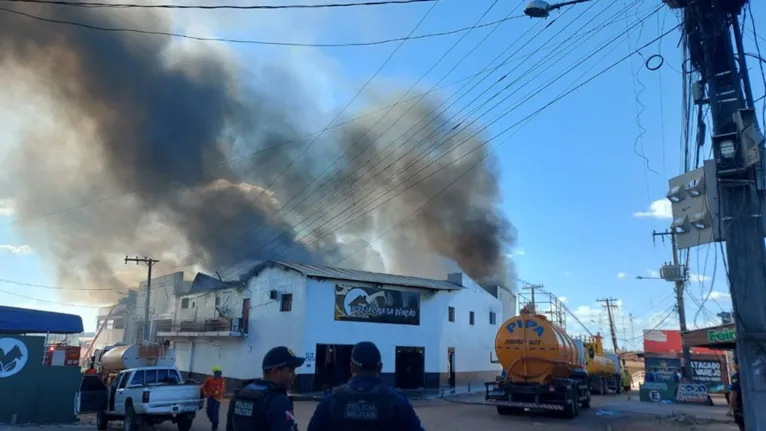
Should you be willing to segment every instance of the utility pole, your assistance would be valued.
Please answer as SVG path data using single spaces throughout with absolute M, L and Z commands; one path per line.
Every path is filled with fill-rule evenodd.
M 662 279 L 673 282 L 676 298 L 676 306 L 678 314 L 679 326 L 682 333 L 688 330 L 686 322 L 684 294 L 686 283 L 688 276 L 687 268 L 679 264 L 677 241 L 676 240 L 676 233 L 672 231 L 667 231 L 663 232 L 653 232 L 653 238 L 660 237 L 664 238 L 669 236 L 671 238 L 672 252 L 672 265 L 664 265 L 660 270 L 660 274 Z M 690 349 L 687 345 L 682 345 L 683 359 L 683 364 L 682 369 L 684 377 L 690 378 L 690 371 L 688 368 L 691 360 Z
M 630 327 L 630 331 L 631 343 L 635 343 L 636 339 L 635 335 L 635 331 L 633 317 L 632 313 L 630 313 L 629 316 Z
M 543 289 L 545 287 L 542 285 L 538 284 L 536 285 L 527 285 L 522 287 L 523 290 L 527 290 L 531 291 L 531 303 L 535 313 L 537 313 L 535 299 L 535 291 L 539 289 Z
M 618 305 L 614 303 L 618 300 L 615 298 L 606 298 L 604 299 L 599 299 L 596 301 L 604 303 L 604 307 L 606 308 L 608 315 L 611 336 L 615 353 L 619 351 L 614 319 L 612 310 L 618 308 Z
M 670 8 L 684 9 L 684 30 L 690 56 L 687 69 L 692 69 L 701 77 L 696 86 L 697 104 L 709 104 L 712 123 L 712 142 L 718 199 L 716 203 L 720 224 L 717 241 L 725 241 L 728 264 L 727 274 L 729 279 L 737 338 L 737 350 L 743 395 L 745 426 L 749 431 L 766 431 L 766 358 L 766 260 L 766 252 L 761 202 L 766 185 L 764 170 L 763 136 L 758 126 L 738 18 L 748 0 L 664 0 Z M 735 35 L 736 56 L 731 31 L 732 27 Z
M 725 312 L 723 311 L 715 315 L 721 319 L 721 324 L 725 325 L 727 324 L 731 324 L 732 322 L 732 313 L 730 312 Z
M 135 262 L 136 264 L 143 263 L 147 264 L 148 268 L 148 275 L 145 296 L 144 322 L 143 335 L 143 340 L 149 344 L 151 335 L 149 320 L 150 303 L 152 272 L 152 267 L 160 261 L 145 257 L 141 258 L 137 257 L 131 258 L 127 256 L 125 258 L 125 265 L 129 262 Z

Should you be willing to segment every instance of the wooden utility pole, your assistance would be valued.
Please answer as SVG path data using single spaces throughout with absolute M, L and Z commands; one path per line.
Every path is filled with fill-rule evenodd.
M 608 315 L 611 336 L 615 353 L 617 353 L 619 349 L 615 325 L 612 310 L 618 308 L 618 305 L 614 303 L 618 300 L 615 298 L 605 298 L 596 300 L 603 303 L 604 308 L 606 308 Z
M 653 232 L 653 237 L 671 237 L 673 266 L 675 270 L 661 271 L 661 276 L 664 280 L 674 282 L 674 287 L 676 298 L 676 306 L 678 313 L 680 331 L 683 333 L 688 330 L 686 322 L 684 294 L 686 282 L 688 277 L 687 269 L 683 266 L 679 264 L 678 251 L 676 237 L 676 233 L 672 231 L 667 231 L 663 232 Z M 684 363 L 682 369 L 684 377 L 691 378 L 690 371 L 688 368 L 691 360 L 690 349 L 687 345 L 682 345 L 683 359 Z M 663 269 L 667 268 L 671 268 L 666 265 Z
M 143 263 L 147 264 L 148 268 L 148 275 L 145 296 L 144 323 L 143 334 L 143 338 L 146 343 L 150 342 L 151 333 L 150 329 L 149 319 L 151 291 L 152 269 L 155 264 L 160 261 L 145 257 L 141 258 L 137 257 L 131 258 L 127 256 L 125 258 L 125 265 L 129 262 L 135 262 L 136 264 Z

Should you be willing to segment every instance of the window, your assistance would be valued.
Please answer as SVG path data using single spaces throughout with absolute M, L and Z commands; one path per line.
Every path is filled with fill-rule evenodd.
M 215 306 L 217 307 L 221 306 L 220 305 L 221 300 L 220 297 L 216 297 L 215 300 Z
M 189 298 L 183 298 L 181 302 L 181 308 L 184 309 L 188 309 L 189 307 Z
M 448 320 L 451 322 L 455 322 L 455 308 L 450 306 L 449 308 L 448 306 Z
M 281 312 L 287 312 L 291 311 L 292 307 L 292 294 L 282 294 L 281 296 L 280 309 Z
M 134 374 L 130 381 L 130 385 L 133 386 L 143 385 L 145 381 L 145 377 L 144 370 L 139 370 L 134 372 Z
M 124 318 L 120 317 L 114 319 L 114 329 L 125 329 L 125 322 Z
M 496 325 L 496 316 L 495 312 L 490 311 L 489 314 L 489 321 L 490 325 Z
M 469 313 L 469 323 L 470 325 L 474 325 L 474 313 L 475 312 L 471 311 Z
M 112 319 L 110 319 L 106 321 L 106 329 L 109 330 L 114 329 L 114 320 Z
M 118 387 L 121 389 L 126 387 L 130 373 L 128 372 L 123 372 L 119 378 L 118 377 L 119 383 Z

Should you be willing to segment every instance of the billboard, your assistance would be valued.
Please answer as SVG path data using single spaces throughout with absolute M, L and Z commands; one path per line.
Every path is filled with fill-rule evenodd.
M 690 360 L 691 370 L 691 375 L 693 382 L 698 383 L 705 384 L 709 386 L 723 385 L 723 368 L 721 362 L 713 360 Z
M 645 354 L 646 353 L 682 354 L 682 338 L 680 330 L 643 330 L 643 345 Z M 695 354 L 706 355 L 722 355 L 721 351 L 698 347 L 692 347 L 691 352 Z
M 335 321 L 342 321 L 398 324 L 409 325 L 420 325 L 420 292 L 415 292 L 345 285 L 337 284 L 335 295 Z

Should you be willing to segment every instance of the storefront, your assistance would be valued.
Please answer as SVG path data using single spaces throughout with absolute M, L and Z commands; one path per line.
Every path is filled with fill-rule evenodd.
M 682 333 L 683 344 L 692 347 L 702 347 L 717 350 L 734 350 L 736 347 L 736 335 L 735 324 L 730 324 L 690 331 Z

